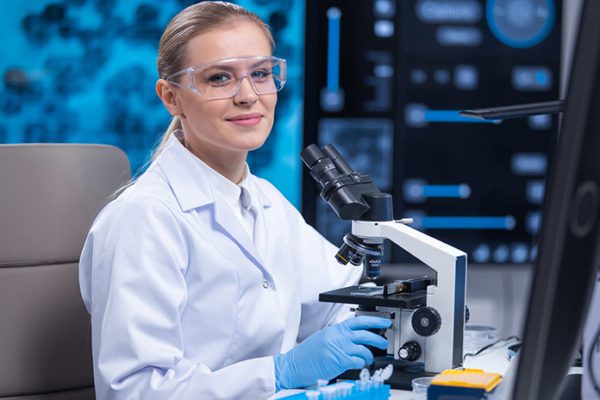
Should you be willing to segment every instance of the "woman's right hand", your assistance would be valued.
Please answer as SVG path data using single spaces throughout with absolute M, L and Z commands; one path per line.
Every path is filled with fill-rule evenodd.
M 275 377 L 277 390 L 310 386 L 315 384 L 318 379 L 331 379 L 350 369 L 360 369 L 373 363 L 373 354 L 364 346 L 372 346 L 382 349 L 387 349 L 387 340 L 381 336 L 367 330 L 378 329 L 389 328 L 392 322 L 390 319 L 377 317 L 359 316 L 320 330 L 315 333 L 286 353 L 275 356 Z

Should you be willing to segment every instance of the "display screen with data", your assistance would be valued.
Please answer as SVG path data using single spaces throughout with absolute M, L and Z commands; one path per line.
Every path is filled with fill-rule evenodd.
M 393 194 L 395 218 L 413 217 L 413 226 L 466 252 L 471 263 L 530 263 L 536 256 L 536 236 L 539 230 L 549 152 L 556 140 L 558 117 L 552 114 L 500 121 L 486 121 L 461 117 L 458 110 L 554 100 L 559 98 L 561 38 L 561 1 L 543 0 L 307 0 L 306 17 L 306 76 L 304 130 L 304 143 L 333 144 L 354 169 L 369 173 L 381 190 Z M 303 179 L 303 212 L 309 222 L 336 245 L 350 229 L 350 221 L 341 221 L 319 195 L 319 189 L 305 169 Z M 402 249 L 387 250 L 387 261 L 403 262 L 412 260 Z

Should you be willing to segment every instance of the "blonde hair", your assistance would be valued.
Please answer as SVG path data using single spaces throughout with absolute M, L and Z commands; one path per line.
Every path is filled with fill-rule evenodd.
M 269 27 L 257 15 L 242 7 L 228 2 L 218 1 L 205 1 L 187 7 L 172 18 L 161 36 L 159 44 L 157 65 L 159 78 L 164 79 L 170 75 L 186 67 L 186 45 L 194 37 L 200 34 L 240 19 L 255 23 L 262 30 L 269 41 L 272 51 L 274 50 L 275 44 Z M 164 148 L 173 132 L 182 128 L 180 118 L 175 116 L 152 154 L 152 160 L 155 160 Z

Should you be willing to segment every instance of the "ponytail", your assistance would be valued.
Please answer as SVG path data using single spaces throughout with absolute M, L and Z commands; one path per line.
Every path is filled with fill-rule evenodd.
M 166 131 L 163 135 L 158 145 L 152 153 L 151 157 L 151 161 L 154 161 L 164 149 L 168 141 L 174 132 L 182 129 L 181 121 L 179 117 L 175 116 L 172 120 Z
M 138 169 L 138 172 L 135 173 L 129 181 L 125 183 L 120 187 L 110 196 L 109 195 L 109 200 L 113 200 L 117 198 L 123 191 L 134 184 L 139 174 L 147 168 L 150 163 L 156 160 L 156 159 L 166 146 L 166 144 L 174 132 L 183 128 L 182 127 L 179 117 L 175 116 L 172 120 L 169 126 L 166 131 L 161 138 L 160 142 L 157 146 L 153 151 L 151 155 L 151 159 L 146 161 L 143 166 Z

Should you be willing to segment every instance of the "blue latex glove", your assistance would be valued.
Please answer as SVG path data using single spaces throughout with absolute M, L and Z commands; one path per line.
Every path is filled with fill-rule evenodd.
M 351 318 L 339 324 L 319 330 L 285 354 L 274 355 L 276 390 L 304 387 L 316 384 L 317 379 L 325 379 L 329 380 L 350 369 L 361 369 L 373 362 L 373 354 L 365 346 L 372 346 L 382 349 L 387 349 L 387 340 L 381 336 L 367 330 L 389 328 L 392 323 L 390 319 L 376 317 L 361 316 Z

